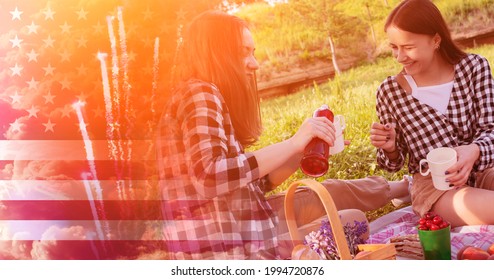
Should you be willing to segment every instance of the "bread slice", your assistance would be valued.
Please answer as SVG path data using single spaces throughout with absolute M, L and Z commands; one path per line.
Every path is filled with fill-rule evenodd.
M 397 252 L 397 256 L 409 259 L 413 259 L 422 260 L 424 259 L 423 249 L 420 243 L 419 239 L 418 234 L 408 234 L 410 235 L 394 236 L 390 238 L 390 243 L 394 244 Z

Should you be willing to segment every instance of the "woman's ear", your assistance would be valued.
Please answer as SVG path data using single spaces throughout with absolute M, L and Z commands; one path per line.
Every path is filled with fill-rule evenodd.
M 433 37 L 434 45 L 435 49 L 439 49 L 440 47 L 441 42 L 441 38 L 439 34 L 437 32 Z

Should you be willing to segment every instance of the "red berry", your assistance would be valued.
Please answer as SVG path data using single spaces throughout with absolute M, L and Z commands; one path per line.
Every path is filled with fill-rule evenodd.
M 442 217 L 437 215 L 433 218 L 433 223 L 436 225 L 440 225 L 443 221 Z
M 431 220 L 427 220 L 425 224 L 426 227 L 428 228 L 432 227 L 430 226 L 434 224 L 433 223 Z
M 434 224 L 432 224 L 430 228 L 430 230 L 435 231 L 435 230 L 439 230 L 440 228 L 438 225 Z
M 426 227 L 428 226 L 422 225 L 421 225 L 417 228 L 420 230 L 430 230 Z
M 418 229 L 421 230 L 437 230 L 448 227 L 449 223 L 446 221 L 439 215 L 431 211 L 432 212 L 429 212 L 425 213 L 423 217 L 419 219 L 418 224 Z
M 431 212 L 429 212 L 425 214 L 425 218 L 428 220 L 434 219 L 433 218 L 435 215 L 435 213 Z

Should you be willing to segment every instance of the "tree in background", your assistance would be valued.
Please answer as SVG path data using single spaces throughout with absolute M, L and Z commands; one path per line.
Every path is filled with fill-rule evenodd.
M 329 1 L 325 0 L 291 0 L 288 5 L 290 11 L 293 16 L 292 20 L 299 22 L 327 36 L 327 40 L 329 44 L 331 55 L 331 59 L 336 74 L 340 74 L 339 58 L 343 57 L 343 53 L 351 53 L 355 58 L 355 50 L 354 45 L 357 49 L 361 49 L 361 43 L 366 43 L 366 37 L 362 27 L 363 23 L 361 19 L 346 14 L 337 8 L 337 4 L 344 1 L 338 0 Z M 353 44 L 348 44 L 349 41 L 353 41 Z M 344 51 L 339 50 L 344 46 Z
M 362 35 L 365 36 L 369 44 L 370 45 L 363 50 L 367 53 L 367 60 L 372 61 L 376 55 L 381 51 L 381 44 L 383 43 L 384 33 L 382 26 L 383 26 L 383 21 L 387 16 L 391 10 L 390 4 L 386 1 L 383 2 L 375 0 L 364 0 L 361 6 L 356 6 L 354 2 L 350 1 L 341 1 L 336 5 L 338 10 L 345 13 L 349 16 L 361 19 L 361 26 L 362 30 L 368 29 L 367 33 Z M 392 5 L 393 5 L 398 1 L 393 0 Z

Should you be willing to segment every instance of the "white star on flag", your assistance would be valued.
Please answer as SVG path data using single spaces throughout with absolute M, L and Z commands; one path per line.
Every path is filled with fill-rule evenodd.
M 43 97 L 45 100 L 45 104 L 50 104 L 48 103 L 54 104 L 54 101 L 53 101 L 55 97 L 56 96 L 51 95 L 51 94 L 50 90 L 46 95 L 43 95 Z
M 23 69 L 23 67 L 18 65 L 17 62 L 14 67 L 10 67 L 10 68 L 12 72 L 12 76 L 19 75 L 17 76 L 21 76 L 21 72 Z
M 29 118 L 33 117 L 37 118 L 37 116 L 38 118 L 37 113 L 41 110 L 37 108 L 33 105 L 32 104 L 31 109 L 27 110 L 29 112 L 29 116 L 28 116 Z
M 28 27 L 28 34 L 34 33 L 37 34 L 37 30 L 39 27 L 39 25 L 36 25 L 33 20 L 30 25 L 26 26 Z
M 44 16 L 45 14 L 45 20 L 51 19 L 49 20 L 54 20 L 54 16 L 55 12 L 50 9 L 52 8 L 48 7 L 45 11 L 43 11 Z
M 88 12 L 87 12 L 82 8 L 77 12 L 78 16 L 78 20 L 87 20 L 87 16 Z
M 39 81 L 34 80 L 34 77 L 32 77 L 31 80 L 26 82 L 29 86 L 30 91 L 31 89 L 36 90 L 38 86 L 39 82 Z
M 54 75 L 54 71 L 56 68 L 51 66 L 51 65 L 49 62 L 48 64 L 45 68 L 44 66 L 43 69 L 45 72 L 44 76 L 45 74 L 45 76 L 52 75 L 52 76 Z
M 20 101 L 22 97 L 22 96 L 19 95 L 17 91 L 15 91 L 14 95 L 12 95 L 10 96 L 12 100 L 11 104 L 12 102 L 12 104 L 19 103 L 20 103 Z
M 54 132 L 54 126 L 57 124 L 51 123 L 51 122 L 50 118 L 47 123 L 44 123 L 41 125 L 45 126 L 45 132 L 49 132 L 48 131 Z
M 42 41 L 45 43 L 45 47 L 49 47 L 53 48 L 54 47 L 55 39 L 54 41 L 51 37 L 51 35 L 47 35 L 49 36 L 44 40 Z
M 73 26 L 68 25 L 66 21 L 63 25 L 60 25 L 61 30 L 62 34 L 69 34 L 72 27 Z
M 12 15 L 12 20 L 19 19 L 17 20 L 21 20 L 21 15 L 23 12 L 18 10 L 17 6 L 15 9 L 15 10 L 10 12 Z
M 37 62 L 37 58 L 39 54 L 34 51 L 34 49 L 30 49 L 32 50 L 27 54 L 28 58 L 28 62 L 34 61 Z
M 17 34 L 16 36 L 15 34 L 15 38 L 10 40 L 10 41 L 12 44 L 12 48 L 18 47 L 16 48 L 21 48 L 21 47 L 20 43 L 24 40 L 18 38 Z
M 166 1 L 144 0 L 137 1 L 23 0 L 2 0 L 0 4 L 0 57 L 0 68 L 5 72 L 0 88 L 0 259 L 133 259 L 163 251 L 166 257 L 166 243 L 159 230 L 163 224 L 154 152 L 154 131 L 162 107 L 177 40 L 177 19 L 199 13 L 197 0 Z M 98 53 L 105 53 L 103 61 L 96 59 Z M 155 49 L 155 38 L 159 38 L 159 48 Z M 178 15 L 175 11 L 181 6 L 185 7 Z M 109 24 L 106 17 L 114 18 Z
M 19 119 L 17 119 L 12 123 L 10 124 L 10 128 L 12 131 L 13 132 L 20 132 L 21 130 L 22 123 L 20 123 Z

